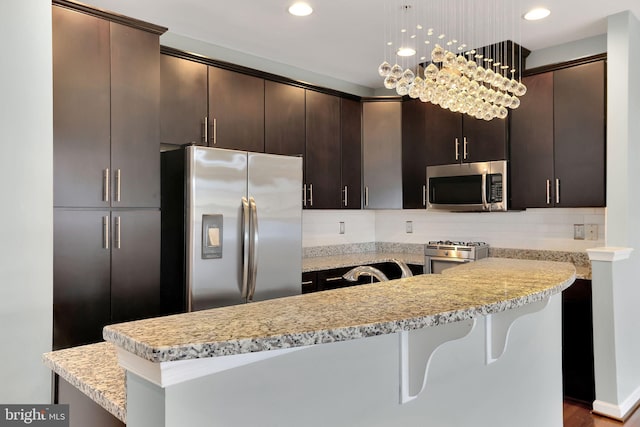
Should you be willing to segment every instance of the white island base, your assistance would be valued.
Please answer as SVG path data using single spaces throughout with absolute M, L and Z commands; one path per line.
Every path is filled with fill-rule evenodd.
M 283 350 L 171 362 L 152 363 L 119 348 L 120 363 L 127 369 L 127 427 L 242 426 L 306 426 L 354 426 L 523 427 L 562 427 L 561 294 L 557 293 L 541 301 L 498 313 L 432 327 L 371 337 Z

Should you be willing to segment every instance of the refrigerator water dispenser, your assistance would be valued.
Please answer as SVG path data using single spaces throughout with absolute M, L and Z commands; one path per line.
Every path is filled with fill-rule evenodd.
M 201 259 L 213 259 L 222 258 L 222 243 L 223 221 L 223 215 L 219 214 L 204 214 L 202 217 L 202 250 Z

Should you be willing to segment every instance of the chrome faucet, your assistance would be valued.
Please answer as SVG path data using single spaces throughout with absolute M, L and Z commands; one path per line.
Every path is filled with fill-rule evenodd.
M 360 276 L 370 276 L 374 277 L 381 282 L 390 280 L 383 272 L 376 268 L 368 265 L 364 265 L 353 268 L 343 275 L 343 278 L 350 281 L 357 281 Z M 394 262 L 400 267 L 401 271 L 401 278 L 412 277 L 413 274 L 408 266 L 404 261 L 397 259 L 391 259 L 390 261 Z
M 343 278 L 349 281 L 356 282 L 361 275 L 374 277 L 380 281 L 387 281 L 389 280 L 385 274 L 377 268 L 365 265 L 353 268 L 343 275 Z
M 395 263 L 400 267 L 401 271 L 401 278 L 412 277 L 413 275 L 412 271 L 410 269 L 407 264 L 403 261 L 398 259 L 391 259 L 391 261 Z

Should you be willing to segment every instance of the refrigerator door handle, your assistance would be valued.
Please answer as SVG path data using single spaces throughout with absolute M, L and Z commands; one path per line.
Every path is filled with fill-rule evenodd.
M 242 249 L 243 253 L 242 258 L 242 282 L 241 297 L 246 300 L 249 292 L 249 275 L 250 253 L 250 242 L 249 238 L 250 234 L 250 206 L 246 197 L 242 197 L 242 225 L 241 230 L 243 242 Z
M 258 221 L 257 205 L 253 197 L 249 197 L 249 201 L 251 212 L 251 226 L 250 224 L 251 232 L 250 253 L 249 257 L 250 263 L 250 286 L 248 296 L 248 301 L 252 300 L 255 293 L 258 264 L 258 246 L 259 242 Z

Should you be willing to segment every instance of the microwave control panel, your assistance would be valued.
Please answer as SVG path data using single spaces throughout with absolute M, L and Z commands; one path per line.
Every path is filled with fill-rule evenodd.
M 487 177 L 489 181 L 489 185 L 488 187 L 489 193 L 488 198 L 490 203 L 501 203 L 503 199 L 502 200 L 503 195 L 502 174 L 489 174 Z

